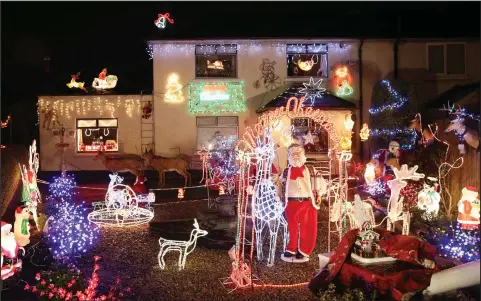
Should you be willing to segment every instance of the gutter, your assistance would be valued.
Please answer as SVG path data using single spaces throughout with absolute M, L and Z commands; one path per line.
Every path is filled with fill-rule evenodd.
M 360 44 L 358 50 L 359 70 L 359 105 L 360 111 L 359 109 L 360 114 L 359 119 L 361 123 L 360 126 L 362 126 L 363 122 L 363 71 L 362 49 L 364 43 L 364 39 L 360 39 Z M 361 143 L 360 152 L 360 158 L 363 158 L 363 146 Z

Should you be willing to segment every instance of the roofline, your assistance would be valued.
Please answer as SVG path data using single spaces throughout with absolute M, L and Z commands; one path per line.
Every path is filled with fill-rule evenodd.
M 152 95 L 152 92 L 148 93 L 123 93 L 103 94 L 80 94 L 76 95 L 68 94 L 51 94 L 37 95 L 37 98 L 46 97 L 90 97 L 90 96 L 94 97 L 111 96 L 135 96 L 148 95 Z
M 352 42 L 368 41 L 369 42 L 384 41 L 382 42 L 391 41 L 396 41 L 398 38 L 321 38 L 280 38 L 271 37 L 267 38 L 253 38 L 249 39 L 243 38 L 208 38 L 188 39 L 178 38 L 180 39 L 147 40 L 146 42 L 150 44 L 168 44 L 181 42 L 185 44 L 208 43 L 214 42 L 219 43 L 225 42 L 228 43 L 247 43 L 255 41 L 258 42 L 274 42 L 294 43 L 302 41 L 303 42 L 309 41 L 321 43 Z M 480 41 L 480 38 L 467 37 L 449 38 L 414 38 L 404 37 L 399 39 L 400 41 L 407 42 L 424 42 L 447 41 Z
M 353 111 L 359 109 L 356 107 L 352 108 L 338 107 L 306 107 L 308 108 L 312 108 L 313 110 L 330 111 Z M 260 114 L 263 113 L 270 111 L 273 111 L 280 108 L 281 107 L 267 107 L 269 108 L 264 108 L 256 110 L 256 113 Z

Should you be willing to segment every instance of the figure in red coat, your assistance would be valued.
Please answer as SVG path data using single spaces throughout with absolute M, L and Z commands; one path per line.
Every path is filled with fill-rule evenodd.
M 458 203 L 458 221 L 461 225 L 462 229 L 469 230 L 478 229 L 480 224 L 480 202 L 478 198 L 478 192 L 476 188 L 472 186 L 468 186 L 464 188 L 463 187 L 461 200 Z
M 283 171 L 282 181 L 285 186 L 285 197 L 287 201 L 287 206 L 285 210 L 285 214 L 288 225 L 289 237 L 289 241 L 285 251 L 281 258 L 283 261 L 296 263 L 299 262 L 305 262 L 309 260 L 309 256 L 313 251 L 315 247 L 317 236 L 317 226 L 318 214 L 317 210 L 320 208 L 313 193 L 314 183 L 311 183 L 311 174 L 309 170 L 306 166 L 306 158 L 304 148 L 298 144 L 292 144 L 288 149 L 288 155 L 289 167 Z

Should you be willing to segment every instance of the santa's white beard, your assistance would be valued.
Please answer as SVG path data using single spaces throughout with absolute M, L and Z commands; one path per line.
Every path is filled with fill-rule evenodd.
M 304 165 L 307 159 L 306 159 L 305 155 L 301 155 L 300 157 L 294 158 L 289 158 L 289 164 L 294 167 L 300 167 Z

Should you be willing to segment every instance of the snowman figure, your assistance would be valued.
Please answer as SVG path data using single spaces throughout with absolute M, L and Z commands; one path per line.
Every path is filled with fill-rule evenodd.
M 19 267 L 20 269 L 22 262 L 18 257 L 18 251 L 21 249 L 25 254 L 25 250 L 19 246 L 15 238 L 15 234 L 11 232 L 12 225 L 1 221 L 1 248 L 2 252 L 1 263 L 1 279 L 4 280 L 12 276 Z
M 30 243 L 29 236 L 30 238 L 30 228 L 29 221 L 30 213 L 28 207 L 17 207 L 15 214 L 14 232 L 15 238 L 19 245 L 22 247 Z
M 478 192 L 476 188 L 472 186 L 468 186 L 462 189 L 462 195 L 461 199 L 458 203 L 458 221 L 461 225 L 462 229 L 471 230 L 478 229 L 480 224 L 480 201 L 478 198 Z
M 437 178 L 427 177 L 425 181 L 423 190 L 419 192 L 418 196 L 418 200 L 417 207 L 427 212 L 422 216 L 427 219 L 431 217 L 434 217 L 438 215 L 440 205 L 440 195 L 438 191 L 438 187 Z

